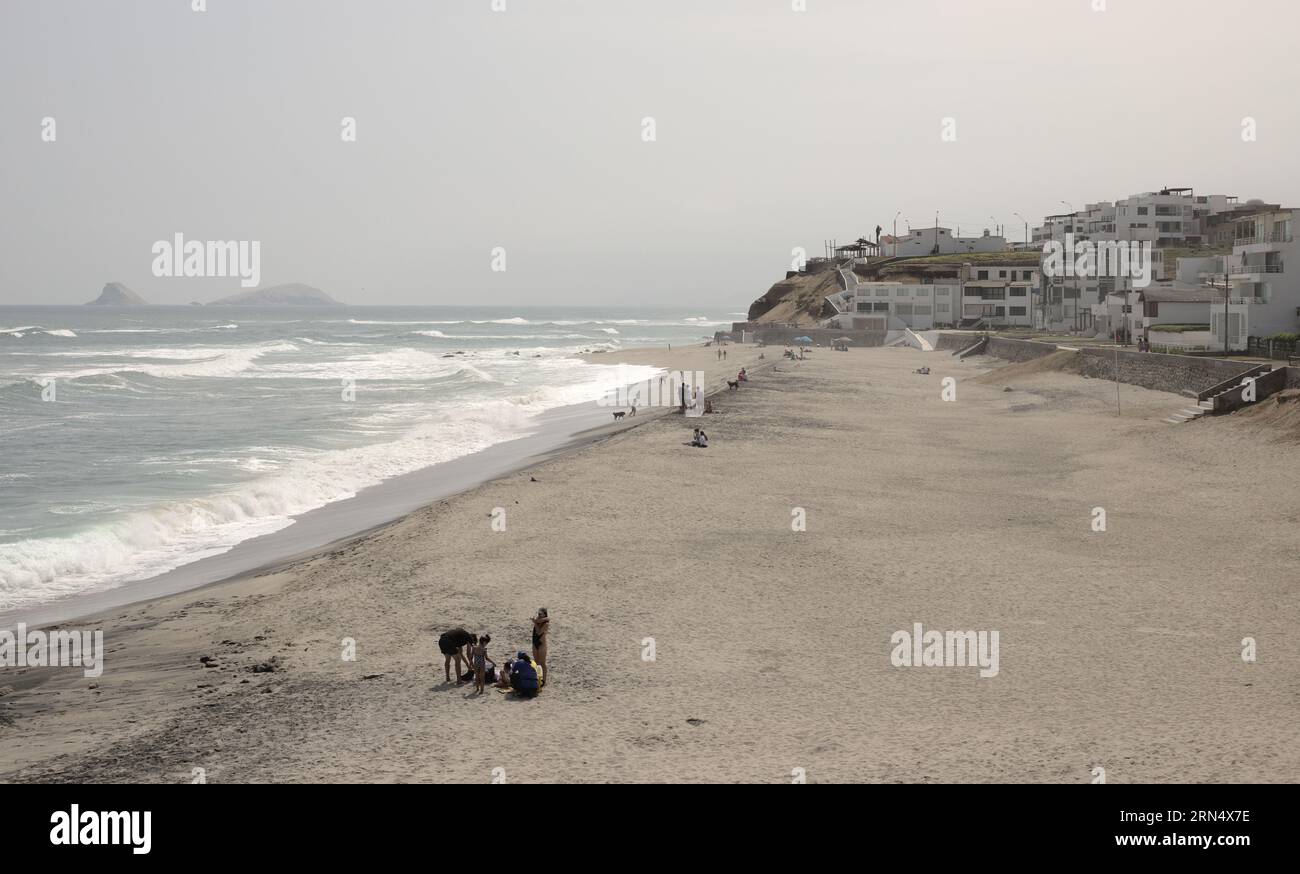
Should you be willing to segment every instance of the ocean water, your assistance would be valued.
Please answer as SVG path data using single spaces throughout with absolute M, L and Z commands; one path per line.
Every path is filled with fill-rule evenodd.
M 0 307 L 0 609 L 20 609 L 157 575 L 293 524 L 292 517 L 354 495 L 365 487 L 531 433 L 541 412 L 596 400 L 622 382 L 650 377 L 658 371 L 588 363 L 574 357 L 583 351 L 699 342 L 741 315 L 730 312 L 650 308 L 424 307 L 239 308 L 161 307 L 157 308 Z

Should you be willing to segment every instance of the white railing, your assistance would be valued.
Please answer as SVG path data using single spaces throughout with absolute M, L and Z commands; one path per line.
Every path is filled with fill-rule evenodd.
M 1264 243 L 1288 243 L 1292 242 L 1293 238 L 1290 234 L 1284 234 L 1280 232 L 1270 232 L 1270 233 L 1251 236 L 1234 238 L 1231 243 L 1235 246 L 1240 246 Z

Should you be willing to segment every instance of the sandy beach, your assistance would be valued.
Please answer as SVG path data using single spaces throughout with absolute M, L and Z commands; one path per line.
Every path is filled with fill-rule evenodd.
M 1293 443 L 1243 414 L 1171 427 L 1160 420 L 1182 402 L 1176 396 L 1123 385 L 1117 417 L 1115 384 L 1036 367 L 901 348 L 821 350 L 796 363 L 770 348 L 748 385 L 716 395 L 708 450 L 684 446 L 696 421 L 666 413 L 591 434 L 574 449 L 427 507 L 360 537 L 262 572 L 77 621 L 76 627 L 103 627 L 108 654 L 102 678 L 86 679 L 78 668 L 0 669 L 0 781 L 189 782 L 200 768 L 208 782 L 616 782 L 791 781 L 799 768 L 809 782 L 1091 782 L 1101 766 L 1108 782 L 1279 782 L 1300 780 L 1297 520 Z M 492 636 L 495 660 L 528 645 L 531 614 L 544 605 L 552 615 L 551 682 L 534 701 L 444 683 L 437 634 L 458 625 Z M 984 678 L 972 667 L 894 667 L 890 635 L 914 627 L 998 631 L 1000 671 Z M 711 386 L 757 360 L 760 349 L 731 346 L 725 369 L 710 348 L 631 350 L 594 358 L 708 372 Z M 1244 637 L 1257 641 L 1258 662 L 1242 661 Z M 941 400 L 941 379 L 956 378 L 956 400 Z M 506 531 L 491 528 L 493 508 L 505 508 Z M 1096 507 L 1106 510 L 1106 531 L 1092 530 Z M 347 639 L 355 641 L 356 661 L 342 659 Z M 791 530 L 801 509 L 807 530 Z

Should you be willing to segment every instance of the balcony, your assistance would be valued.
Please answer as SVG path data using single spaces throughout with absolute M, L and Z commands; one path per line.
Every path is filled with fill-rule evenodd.
M 1246 277 L 1254 275 L 1267 274 L 1279 274 L 1284 273 L 1283 264 L 1279 262 L 1260 264 L 1244 263 L 1234 266 L 1231 270 L 1231 276 L 1236 277 Z
M 1265 234 L 1242 237 L 1237 237 L 1232 240 L 1233 247 L 1259 244 L 1272 243 L 1291 243 L 1293 239 L 1292 235 L 1279 232 L 1272 232 Z

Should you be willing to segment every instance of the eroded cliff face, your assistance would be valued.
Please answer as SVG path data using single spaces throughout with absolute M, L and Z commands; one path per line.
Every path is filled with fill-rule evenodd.
M 809 275 L 797 275 L 775 283 L 764 295 L 752 303 L 748 312 L 750 322 L 767 323 L 777 322 L 813 326 L 822 315 L 825 298 L 841 289 L 837 273 L 833 269 Z

